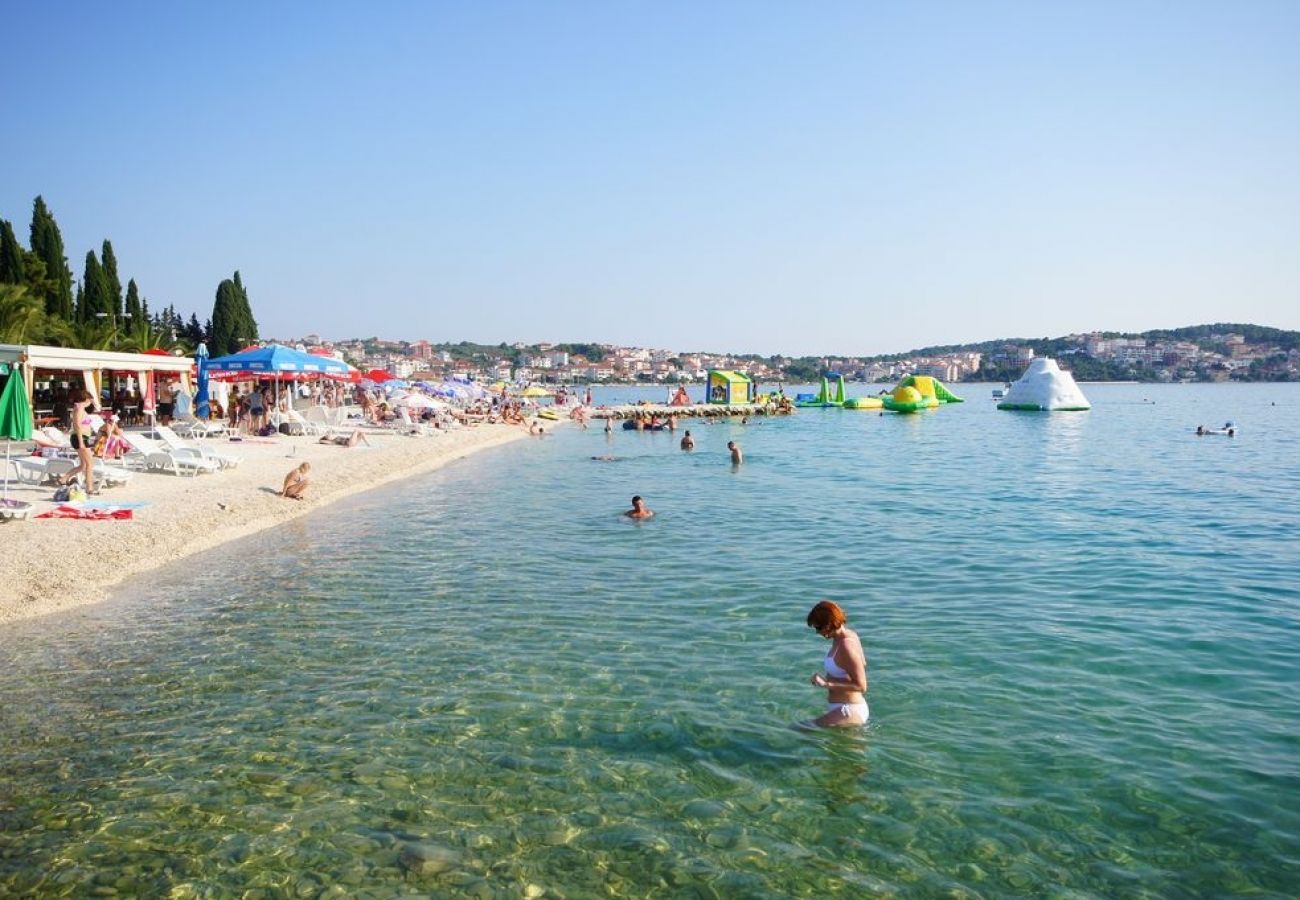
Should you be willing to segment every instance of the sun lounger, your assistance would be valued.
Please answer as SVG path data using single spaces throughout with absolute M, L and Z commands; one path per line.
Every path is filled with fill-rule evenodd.
M 203 458 L 215 462 L 222 468 L 234 468 L 242 461 L 242 457 L 224 454 L 204 445 L 187 443 L 180 438 L 169 426 L 161 425 L 156 425 L 154 429 L 164 447 L 173 452 L 193 451 Z
M 78 461 L 60 457 L 49 458 L 41 457 L 19 457 L 11 460 L 16 470 L 19 482 L 34 485 L 39 485 L 54 481 L 76 468 Z M 107 485 L 124 484 L 131 480 L 133 473 L 123 468 L 104 464 L 97 461 L 95 465 L 94 474 L 96 481 Z
M 138 433 L 126 432 L 125 439 L 133 451 L 125 459 L 130 462 L 134 462 L 154 471 L 169 471 L 177 475 L 194 475 L 218 471 L 221 465 L 215 461 L 204 458 L 194 449 L 172 450 L 160 443 L 149 439 Z

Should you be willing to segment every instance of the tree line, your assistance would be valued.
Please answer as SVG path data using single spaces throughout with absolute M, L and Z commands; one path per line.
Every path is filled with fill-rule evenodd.
M 238 271 L 218 284 L 211 315 L 204 323 L 192 312 L 187 319 L 170 304 L 152 309 L 132 277 L 123 288 L 117 259 L 110 239 L 86 253 L 81 280 L 74 280 L 58 224 L 42 196 L 34 199 L 27 249 L 19 243 L 11 221 L 0 219 L 0 343 L 46 345 L 132 352 L 159 350 L 191 353 L 204 341 L 213 356 L 232 354 L 259 337 L 249 298 Z

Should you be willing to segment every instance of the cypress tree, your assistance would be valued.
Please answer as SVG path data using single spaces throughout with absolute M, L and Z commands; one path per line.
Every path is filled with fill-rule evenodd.
M 145 319 L 137 286 L 134 279 L 130 279 L 127 286 L 125 302 L 125 316 L 130 330 L 135 330 Z
M 0 283 L 20 285 L 24 283 L 25 277 L 24 252 L 17 240 L 11 223 L 6 220 L 0 220 Z
M 72 274 L 67 262 L 60 230 L 42 197 L 38 196 L 34 202 L 29 244 L 32 250 L 44 261 L 49 288 L 44 297 L 46 313 L 54 317 L 71 323 L 74 314 L 72 285 L 73 281 Z
M 238 293 L 233 280 L 225 279 L 219 283 L 216 293 L 212 316 L 212 343 L 209 351 L 214 357 L 237 352 L 240 348 L 238 341 L 237 302 Z
M 109 326 L 115 322 L 107 277 L 94 251 L 87 251 L 85 266 L 82 282 L 82 299 L 78 307 L 78 322 L 95 322 L 102 321 Z
M 105 277 L 111 314 L 115 320 L 121 317 L 123 304 L 122 293 L 122 287 L 117 269 L 117 263 L 110 240 L 104 239 L 102 246 L 102 265 Z
M 210 352 L 215 356 L 237 352 L 247 344 L 258 339 L 258 328 L 252 314 L 247 292 L 243 285 L 240 275 L 236 270 L 233 279 L 223 280 L 218 286 L 209 327 L 210 336 Z

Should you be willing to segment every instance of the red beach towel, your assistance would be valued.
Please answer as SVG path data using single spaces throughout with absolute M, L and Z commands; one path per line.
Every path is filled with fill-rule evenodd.
M 111 510 L 97 509 L 80 509 L 65 505 L 61 505 L 52 510 L 34 517 L 39 519 L 68 518 L 100 521 L 107 520 L 128 520 L 133 519 L 133 509 L 115 509 Z

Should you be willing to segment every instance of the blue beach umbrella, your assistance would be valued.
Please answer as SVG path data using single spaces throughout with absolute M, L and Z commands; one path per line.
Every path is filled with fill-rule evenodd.
M 247 374 L 251 379 L 261 377 L 276 377 L 287 374 L 348 376 L 349 366 L 341 360 L 304 353 L 282 345 L 275 344 L 264 347 L 255 348 L 238 353 L 211 359 L 206 366 L 210 372 L 217 372 Z
M 198 367 L 198 378 L 195 413 L 196 417 L 201 420 L 207 420 L 210 415 L 209 380 L 208 369 L 209 353 L 205 343 L 200 342 L 195 354 Z

